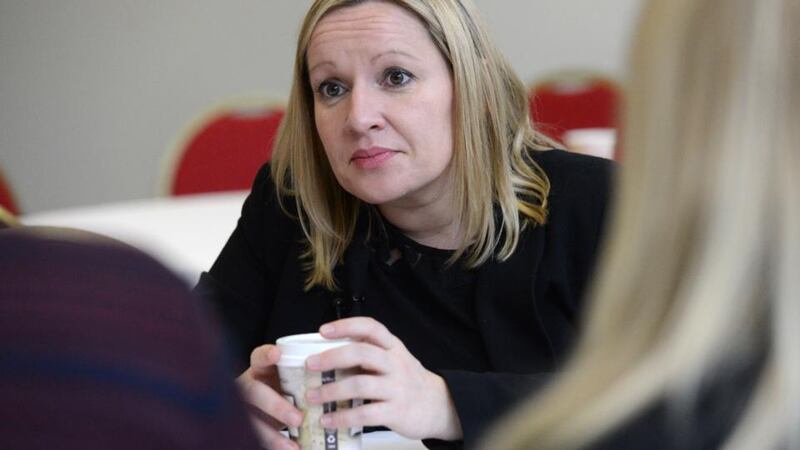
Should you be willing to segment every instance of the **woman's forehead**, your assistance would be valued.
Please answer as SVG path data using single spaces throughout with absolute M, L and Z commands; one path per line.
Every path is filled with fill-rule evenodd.
M 325 15 L 317 24 L 312 33 L 309 43 L 308 55 L 344 43 L 386 43 L 391 42 L 395 46 L 400 43 L 415 45 L 428 42 L 432 43 L 426 29 L 420 19 L 412 12 L 398 5 L 388 2 L 367 2 L 356 5 L 338 8 Z
M 387 2 L 368 2 L 353 6 L 349 6 L 337 9 L 322 18 L 313 31 L 306 54 L 310 70 L 327 59 L 342 56 L 351 56 L 356 53 L 365 54 L 371 58 L 377 58 L 385 54 L 396 54 L 423 55 L 433 51 L 438 51 L 426 28 L 416 14 L 400 6 Z

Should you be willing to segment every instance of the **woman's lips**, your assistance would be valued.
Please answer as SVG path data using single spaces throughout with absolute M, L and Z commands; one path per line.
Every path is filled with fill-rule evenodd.
M 397 154 L 397 152 L 393 150 L 379 147 L 373 147 L 368 149 L 361 149 L 356 151 L 351 158 L 351 162 L 362 169 L 371 169 L 379 167 L 387 161 Z

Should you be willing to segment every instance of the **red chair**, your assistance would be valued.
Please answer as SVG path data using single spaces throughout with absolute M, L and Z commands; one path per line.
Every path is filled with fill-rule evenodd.
M 9 212 L 14 215 L 20 215 L 20 208 L 19 208 L 14 195 L 1 170 L 0 171 L 0 207 L 3 208 Z
M 275 136 L 283 117 L 283 107 L 278 103 L 257 99 L 227 103 L 198 118 L 182 135 L 165 161 L 160 191 L 167 195 L 185 195 L 198 193 L 249 189 L 259 168 L 270 159 Z
M 565 131 L 573 129 L 590 128 L 616 128 L 618 109 L 621 93 L 619 87 L 611 78 L 592 72 L 571 71 L 555 73 L 533 84 L 529 98 L 532 117 L 539 131 L 561 142 Z

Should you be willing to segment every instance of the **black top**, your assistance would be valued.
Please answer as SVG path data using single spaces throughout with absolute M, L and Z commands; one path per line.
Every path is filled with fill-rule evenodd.
M 422 245 L 405 236 L 393 226 L 383 222 L 383 228 L 369 244 L 370 258 L 365 288 L 367 292 L 381 292 L 377 295 L 366 296 L 361 312 L 385 324 L 393 334 L 414 334 L 419 344 L 414 347 L 426 347 L 428 363 L 439 369 L 457 369 L 484 371 L 491 369 L 482 341 L 475 311 L 475 288 L 478 270 L 466 269 L 461 262 L 447 264 L 454 251 L 436 249 Z
M 505 262 L 492 260 L 473 270 L 465 270 L 458 262 L 451 266 L 445 264 L 451 253 L 416 243 L 386 223 L 370 236 L 362 262 L 345 254 L 345 263 L 336 268 L 337 280 L 353 278 L 352 273 L 362 280 L 356 290 L 365 297 L 361 312 L 382 322 L 425 367 L 440 374 L 447 383 L 464 430 L 464 441 L 468 446 L 486 426 L 551 374 L 565 357 L 575 332 L 582 296 L 592 269 L 602 232 L 613 164 L 607 160 L 555 150 L 531 152 L 548 176 L 551 184 L 548 221 L 543 227 L 529 223 L 522 231 L 517 249 Z M 235 346 L 241 368 L 246 367 L 251 349 L 285 335 L 316 331 L 321 324 L 336 319 L 336 300 L 344 295 L 319 288 L 303 291 L 305 275 L 299 256 L 304 249 L 302 232 L 298 223 L 280 209 L 267 165 L 259 171 L 251 193 L 244 204 L 238 225 L 210 271 L 202 275 L 196 291 L 213 302 Z M 376 213 L 366 206 L 362 216 Z M 283 204 L 294 205 L 292 198 Z
M 735 357 L 717 367 L 715 371 L 708 373 L 697 387 L 696 395 L 692 397 L 671 399 L 661 398 L 587 446 L 587 450 L 634 450 L 641 449 L 664 450 L 702 450 L 723 448 L 751 400 L 766 360 L 765 344 L 761 343 L 753 348 L 740 348 Z

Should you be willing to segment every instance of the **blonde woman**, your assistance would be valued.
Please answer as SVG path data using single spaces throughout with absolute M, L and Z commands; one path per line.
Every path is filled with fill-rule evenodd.
M 237 228 L 211 270 L 203 275 L 197 290 L 214 303 L 236 345 L 244 373 L 238 378 L 255 412 L 257 428 L 269 448 L 296 448 L 277 431 L 284 425 L 299 425 L 302 414 L 280 395 L 274 365 L 280 355 L 273 343 L 280 336 L 319 330 L 326 337 L 351 337 L 359 342 L 308 360 L 307 368 L 320 371 L 359 366 L 367 373 L 308 393 L 308 402 L 319 403 L 356 398 L 371 400 L 363 406 L 322 416 L 324 427 L 387 426 L 406 437 L 431 440 L 430 446 L 457 448 L 469 444 L 487 423 L 530 389 L 531 384 L 553 371 L 568 349 L 580 308 L 580 298 L 599 242 L 609 183 L 610 162 L 549 149 L 552 145 L 531 128 L 525 88 L 489 40 L 470 1 L 451 0 L 356 1 L 320 0 L 313 2 L 299 35 L 293 86 L 272 163 L 260 171 Z
M 606 250 L 599 266 L 587 328 L 568 367 L 556 381 L 495 431 L 483 447 L 488 449 L 663 448 L 698 449 L 800 449 L 800 227 L 800 0 L 652 0 L 646 5 L 634 48 L 625 137 L 626 161 Z

